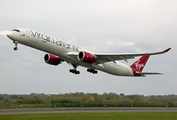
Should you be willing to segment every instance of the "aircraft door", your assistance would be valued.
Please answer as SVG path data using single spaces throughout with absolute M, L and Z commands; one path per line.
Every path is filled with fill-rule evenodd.
M 26 30 L 26 36 L 29 37 L 30 37 L 30 31 L 28 30 Z

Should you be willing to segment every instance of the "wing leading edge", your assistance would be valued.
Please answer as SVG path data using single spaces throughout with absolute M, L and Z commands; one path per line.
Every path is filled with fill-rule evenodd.
M 172 48 L 169 48 L 163 51 L 159 52 L 144 53 L 119 53 L 121 54 L 114 53 L 116 54 L 108 53 L 97 53 L 95 54 L 97 62 L 101 62 L 102 63 L 111 61 L 115 62 L 117 60 L 125 60 L 127 63 L 127 59 L 132 59 L 139 56 L 144 56 L 153 55 L 162 54 L 167 52 Z

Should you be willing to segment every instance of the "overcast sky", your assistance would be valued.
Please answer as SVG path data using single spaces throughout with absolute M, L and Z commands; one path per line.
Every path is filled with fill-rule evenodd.
M 114 92 L 118 94 L 123 93 L 127 95 L 135 94 L 148 95 L 158 95 L 177 94 L 176 84 L 177 86 L 177 23 L 177 0 L 93 0 L 42 0 L 32 0 L 28 1 L 20 0 L 0 0 L 0 72 L 0 93 L 15 94 L 44 93 L 48 94 L 55 93 L 55 94 L 72 92 L 97 93 L 101 94 L 105 92 Z M 161 51 L 170 47 L 172 48 L 168 53 L 161 55 L 151 56 L 144 69 L 144 72 L 161 72 L 165 75 L 154 75 L 140 78 L 134 77 L 126 77 L 114 76 L 100 71 L 95 75 L 88 73 L 84 67 L 77 67 L 81 74 L 79 75 L 72 74 L 68 71 L 73 67 L 65 63 L 55 66 L 46 64 L 43 59 L 45 53 L 23 45 L 18 45 L 19 51 L 13 51 L 14 43 L 6 37 L 6 33 L 14 28 L 26 28 L 47 34 L 48 35 L 95 52 L 114 53 L 129 53 L 150 52 Z M 139 58 L 128 61 L 128 63 L 121 61 L 120 62 L 130 65 Z

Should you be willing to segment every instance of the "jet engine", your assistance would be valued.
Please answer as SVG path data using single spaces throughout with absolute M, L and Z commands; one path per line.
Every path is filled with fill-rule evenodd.
M 52 65 L 58 65 L 60 62 L 60 58 L 51 54 L 46 54 L 44 57 L 44 61 L 49 64 Z
M 93 56 L 93 55 L 89 53 L 84 51 L 80 51 L 78 55 L 78 59 L 82 61 L 87 63 L 91 63 L 95 62 L 95 56 Z

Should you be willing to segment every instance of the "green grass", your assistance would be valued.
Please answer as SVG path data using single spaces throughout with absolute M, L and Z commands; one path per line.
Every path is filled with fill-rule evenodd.
M 36 114 L 24 114 L 6 115 L 0 115 L 0 120 L 177 120 L 177 113 L 175 112 L 104 112 L 106 113 L 103 112 L 99 113 L 60 113 Z
M 129 109 L 127 108 L 134 109 L 138 109 L 136 108 L 140 109 L 138 108 L 145 109 L 150 108 L 154 109 L 158 108 L 159 109 L 177 109 L 177 107 L 167 107 L 169 108 L 165 107 L 53 107 L 51 108 L 12 108 L 0 109 L 1 110 L 28 110 L 35 109 L 33 110 L 38 109 Z

